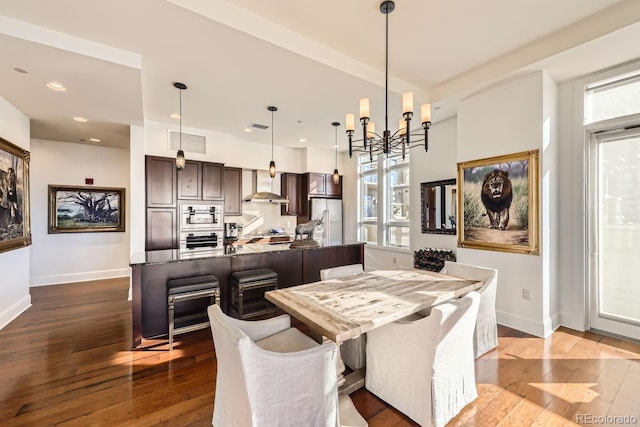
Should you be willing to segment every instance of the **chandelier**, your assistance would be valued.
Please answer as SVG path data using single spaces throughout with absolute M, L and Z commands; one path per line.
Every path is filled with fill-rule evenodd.
M 346 131 L 349 141 L 349 156 L 352 157 L 353 151 L 360 152 L 368 152 L 372 161 L 374 155 L 385 154 L 401 154 L 404 160 L 406 150 L 418 146 L 420 142 L 424 142 L 425 151 L 428 151 L 428 130 L 431 124 L 431 111 L 430 104 L 422 104 L 421 109 L 421 129 L 411 130 L 411 122 L 413 115 L 413 92 L 405 92 L 402 96 L 403 116 L 399 121 L 398 130 L 393 133 L 389 130 L 388 117 L 388 52 L 389 38 L 388 23 L 389 15 L 395 8 L 395 2 L 387 0 L 380 3 L 380 10 L 385 16 L 386 25 L 385 31 L 385 120 L 382 135 L 376 133 L 374 122 L 370 120 L 370 108 L 369 98 L 360 98 L 360 121 L 362 125 L 363 135 L 361 139 L 353 139 L 355 128 L 355 117 L 353 113 L 346 114 Z M 353 143 L 362 143 L 362 147 L 353 147 Z

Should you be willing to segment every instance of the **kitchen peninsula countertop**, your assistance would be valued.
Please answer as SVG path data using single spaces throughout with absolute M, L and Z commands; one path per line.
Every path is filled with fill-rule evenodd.
M 288 244 L 252 244 L 223 246 L 213 249 L 198 249 L 182 251 L 176 249 L 141 252 L 133 254 L 130 261 L 132 289 L 132 348 L 142 348 L 155 345 L 158 338 L 166 337 L 168 332 L 168 305 L 166 284 L 169 279 L 205 275 L 213 275 L 217 278 L 220 288 L 219 306 L 227 313 L 231 315 L 232 289 L 231 273 L 261 268 L 267 268 L 277 273 L 279 289 L 320 280 L 320 270 L 343 265 L 360 263 L 364 265 L 364 242 L 343 242 L 321 245 L 316 248 L 290 248 Z M 205 310 L 209 303 L 207 299 L 184 301 L 183 311 L 198 309 Z
M 171 249 L 150 251 L 134 253 L 131 257 L 130 262 L 130 267 L 145 265 L 161 264 L 177 262 L 188 260 L 229 257 L 256 254 L 260 254 L 287 251 L 297 251 L 312 250 L 331 247 L 344 247 L 364 244 L 363 242 L 347 241 L 325 244 L 321 244 L 316 248 L 290 248 L 290 244 L 258 244 L 226 245 L 220 248 L 187 250 Z

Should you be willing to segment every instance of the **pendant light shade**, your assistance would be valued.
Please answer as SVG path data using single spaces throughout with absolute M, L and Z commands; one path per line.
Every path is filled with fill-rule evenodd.
M 180 170 L 184 169 L 186 161 L 182 147 L 182 91 L 187 89 L 187 86 L 185 84 L 178 82 L 174 82 L 173 85 L 175 88 L 179 89 L 179 117 L 179 149 L 177 153 L 176 160 L 176 169 Z
M 271 178 L 274 178 L 276 174 L 276 166 L 274 161 L 272 160 L 270 161 L 269 170 L 269 174 Z
M 337 127 L 341 125 L 340 124 L 339 122 L 332 122 L 332 126 L 334 126 L 335 132 L 335 139 L 334 143 L 335 153 L 335 168 L 333 172 L 333 182 L 335 185 L 339 185 L 340 181 L 340 177 L 337 166 L 337 154 L 338 150 L 337 135 Z
M 180 170 L 184 169 L 186 161 L 183 150 L 178 150 L 176 158 L 176 166 L 178 170 Z
M 271 156 L 272 158 L 269 165 L 269 174 L 271 178 L 274 178 L 276 174 L 276 167 L 274 159 L 273 161 L 274 127 L 274 112 L 277 111 L 277 107 L 273 106 L 268 106 L 267 108 L 271 113 Z

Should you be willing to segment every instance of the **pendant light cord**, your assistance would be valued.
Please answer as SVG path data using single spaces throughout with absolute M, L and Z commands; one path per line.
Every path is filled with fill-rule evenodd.
M 388 60 L 389 52 L 388 54 L 389 48 L 388 49 L 389 41 L 389 28 L 388 30 L 389 24 L 389 11 L 385 15 L 386 26 L 385 27 L 385 131 L 389 130 L 388 121 L 388 92 L 389 94 L 388 85 Z
M 179 126 L 179 140 L 180 150 L 182 150 L 182 146 L 181 142 L 182 140 L 182 89 L 179 89 L 179 113 L 180 117 Z
M 334 126 L 335 130 L 335 143 L 334 141 L 335 149 L 335 169 L 337 169 L 337 144 L 337 126 Z
M 272 157 L 271 155 L 272 159 L 271 158 L 272 162 L 274 157 L 273 155 L 274 151 L 273 144 L 274 146 L 274 112 L 272 109 L 271 114 L 272 115 L 271 122 L 271 127 L 272 131 L 271 133 L 271 137 L 272 153 L 271 151 Z

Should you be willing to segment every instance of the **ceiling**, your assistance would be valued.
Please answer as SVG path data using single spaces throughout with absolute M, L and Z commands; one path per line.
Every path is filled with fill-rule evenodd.
M 181 81 L 189 87 L 182 95 L 183 131 L 218 131 L 240 140 L 271 143 L 271 131 L 242 132 L 251 123 L 271 125 L 270 104 L 279 107 L 274 116 L 274 144 L 283 146 L 333 149 L 334 135 L 333 121 L 344 123 L 344 113 L 357 111 L 359 97 L 371 97 L 372 120 L 382 122 L 384 115 L 385 15 L 380 13 L 378 0 L 326 0 L 321 2 L 245 0 L 123 0 L 97 1 L 75 0 L 0 0 L 0 95 L 31 118 L 31 137 L 90 144 L 89 138 L 100 138 L 100 145 L 128 147 L 129 125 L 141 126 L 148 120 L 179 126 L 168 114 L 179 112 L 179 95 L 172 82 Z M 395 11 L 389 15 L 389 123 L 394 129 L 400 116 L 401 92 L 413 89 L 416 103 L 432 102 L 434 123 L 455 115 L 456 101 L 487 85 L 529 70 L 545 69 L 557 82 L 638 58 L 637 42 L 640 38 L 640 3 L 636 0 L 555 0 L 397 1 Z M 51 80 L 65 84 L 67 91 L 55 93 L 44 85 Z M 345 150 L 344 126 L 339 127 L 340 150 Z M 86 117 L 87 123 L 74 122 L 73 116 Z

